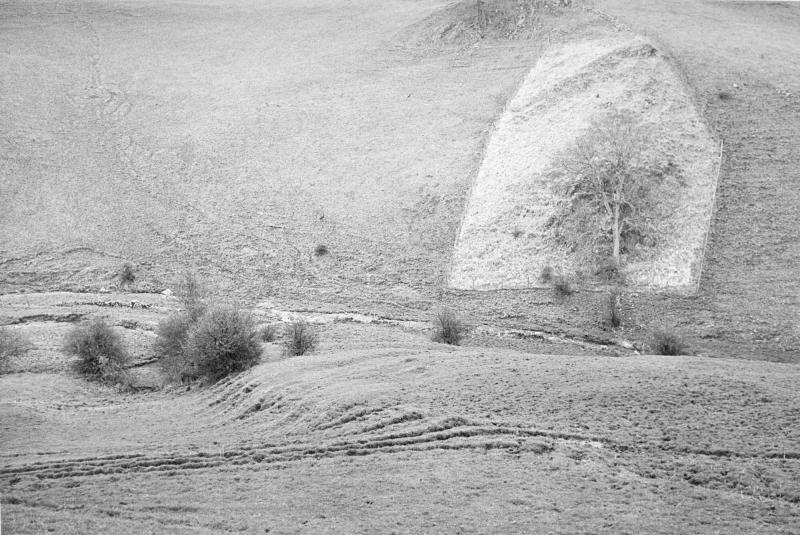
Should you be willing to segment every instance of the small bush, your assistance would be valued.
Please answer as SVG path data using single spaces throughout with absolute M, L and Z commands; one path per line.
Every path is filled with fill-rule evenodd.
M 553 267 L 548 265 L 543 268 L 539 276 L 540 281 L 545 284 L 549 284 L 552 282 L 555 275 Z
M 133 265 L 131 263 L 125 262 L 121 268 L 118 274 L 120 285 L 125 286 L 129 286 L 135 282 L 136 277 Z
M 299 320 L 288 325 L 286 329 L 285 342 L 285 352 L 287 355 L 296 356 L 302 355 L 312 351 L 316 346 L 318 339 L 316 332 L 313 327 L 303 320 Z
M 194 323 L 186 312 L 172 315 L 159 323 L 157 331 L 157 336 L 154 346 L 154 352 L 159 358 L 159 365 L 163 374 L 169 381 L 182 382 L 187 379 L 195 379 L 197 376 L 192 363 L 186 352 L 186 344 L 190 330 Z
M 651 345 L 654 353 L 660 355 L 665 355 L 674 356 L 687 354 L 687 346 L 681 337 L 677 334 L 666 329 L 659 329 L 653 333 Z
M 30 348 L 30 344 L 28 340 L 21 335 L 6 328 L 0 328 L 0 372 L 6 372 L 9 362 L 13 359 L 24 356 Z
M 607 300 L 607 316 L 608 322 L 612 328 L 616 328 L 620 327 L 622 320 L 621 321 L 620 304 L 620 294 L 618 290 L 614 289 L 609 292 Z
M 594 274 L 602 281 L 608 283 L 623 283 L 623 275 L 617 262 L 612 258 L 607 258 L 600 262 Z
M 522 230 L 517 227 L 515 227 L 512 232 L 512 236 L 516 239 L 520 238 L 523 234 L 524 234 Z
M 207 308 L 206 299 L 206 293 L 204 288 L 193 273 L 187 271 L 178 283 L 175 294 L 192 322 L 196 322 L 203 314 Z
M 574 294 L 576 290 L 574 288 L 571 282 L 567 277 L 559 275 L 553 278 L 553 290 L 557 297 L 562 298 L 568 297 Z
M 437 312 L 434 322 L 435 331 L 434 329 L 433 342 L 442 343 L 453 345 L 459 345 L 463 337 L 465 329 L 465 325 L 461 321 L 453 312 L 448 309 L 442 309 Z
M 315 256 L 319 257 L 322 256 L 329 254 L 329 251 L 326 245 L 322 244 L 319 244 L 315 247 L 314 252 Z
M 93 320 L 87 324 L 74 327 L 66 336 L 63 349 L 66 353 L 80 357 L 76 367 L 77 371 L 83 375 L 94 379 L 119 382 L 129 359 L 119 335 L 100 318 Z
M 258 340 L 258 336 L 252 316 L 248 313 L 230 307 L 217 307 L 209 309 L 190 330 L 187 337 L 183 352 L 191 362 L 198 375 L 214 382 L 226 376 L 246 369 L 256 364 L 260 358 L 261 350 Z
M 262 327 L 259 332 L 261 340 L 265 342 L 274 342 L 277 337 L 277 326 L 273 324 L 269 324 Z
M 727 91 L 723 90 L 719 91 L 717 95 L 720 100 L 729 100 L 733 98 L 733 94 Z

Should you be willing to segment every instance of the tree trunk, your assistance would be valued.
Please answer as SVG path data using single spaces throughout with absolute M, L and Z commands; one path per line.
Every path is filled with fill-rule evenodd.
M 620 215 L 620 208 L 618 204 L 614 204 L 613 209 L 613 248 L 612 257 L 616 266 L 619 267 L 620 263 L 620 223 L 619 219 Z

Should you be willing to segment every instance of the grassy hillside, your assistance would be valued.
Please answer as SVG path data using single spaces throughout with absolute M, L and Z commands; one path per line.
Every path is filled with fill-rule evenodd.
M 662 314 L 674 319 L 703 340 L 725 339 L 736 354 L 766 356 L 779 360 L 795 360 L 800 352 L 799 248 L 797 215 L 800 204 L 800 154 L 797 150 L 800 131 L 800 4 L 784 2 L 697 2 L 674 0 L 644 4 L 619 0 L 603 0 L 596 5 L 659 42 L 670 51 L 692 87 L 708 121 L 725 142 L 725 153 L 717 196 L 717 208 L 706 253 L 700 296 L 693 301 L 671 300 L 656 302 L 647 299 L 637 300 L 641 318 Z
M 470 182 L 478 169 L 491 126 L 544 47 L 607 32 L 620 22 L 576 8 L 524 19 L 482 17 L 471 3 L 448 7 L 433 1 L 360 2 L 345 4 L 323 0 L 255 5 L 233 2 L 197 5 L 141 2 L 135 4 L 7 3 L 3 5 L 0 67 L 3 72 L 0 142 L 5 156 L 0 163 L 0 289 L 5 292 L 50 289 L 91 290 L 109 286 L 123 260 L 137 264 L 140 290 L 162 290 L 187 266 L 200 272 L 219 294 L 236 295 L 254 303 L 268 298 L 288 308 L 346 309 L 423 320 L 438 303 L 447 301 L 478 323 L 539 329 L 579 336 L 643 340 L 660 323 L 685 332 L 698 353 L 793 361 L 799 353 L 796 222 L 798 107 L 796 5 L 671 1 L 639 6 L 616 0 L 597 3 L 669 52 L 716 134 L 726 142 L 721 184 L 698 298 L 678 299 L 636 294 L 623 296 L 625 327 L 617 335 L 603 331 L 602 296 L 585 293 L 564 304 L 545 291 L 468 293 L 442 292 Z M 325 245 L 330 254 L 316 255 L 316 246 Z
M 142 2 L 134 4 L 5 4 L 1 35 L 3 80 L 2 140 L 4 144 L 2 225 L 3 289 L 108 285 L 107 258 L 123 257 L 143 266 L 154 287 L 168 283 L 181 266 L 195 266 L 222 291 L 252 295 L 316 296 L 331 300 L 344 287 L 357 296 L 375 287 L 404 294 L 435 286 L 449 256 L 469 174 L 487 128 L 536 56 L 528 47 L 463 53 L 457 46 L 435 53 L 408 38 L 406 29 L 442 5 L 436 2 L 339 2 L 308 0 L 255 5 L 235 2 L 199 5 Z M 76 267 L 50 279 L 38 274 L 75 261 Z M 318 244 L 326 244 L 331 254 L 319 259 L 313 253 Z
M 128 296 L 94 297 L 96 304 L 80 304 L 79 294 L 4 298 L 3 313 L 19 322 L 12 327 L 30 340 L 34 350 L 14 363 L 16 373 L 0 376 L 2 528 L 11 533 L 217 533 L 231 531 L 251 533 L 528 533 L 532 532 L 795 533 L 800 526 L 800 492 L 798 368 L 793 365 L 691 357 L 542 355 L 482 347 L 453 347 L 432 343 L 424 327 L 346 322 L 319 325 L 321 346 L 314 355 L 280 358 L 278 343 L 265 343 L 261 365 L 211 387 L 179 387 L 127 395 L 83 380 L 68 371 L 71 361 L 57 349 L 68 324 L 58 322 L 65 312 L 107 317 L 131 347 L 147 347 L 152 341 L 151 327 L 169 312 L 172 303 L 146 298 L 135 308 L 113 306 Z M 132 369 L 144 385 L 152 375 L 148 365 Z

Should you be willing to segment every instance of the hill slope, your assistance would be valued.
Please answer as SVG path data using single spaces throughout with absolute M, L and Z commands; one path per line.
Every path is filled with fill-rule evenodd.
M 612 32 L 617 23 L 577 8 L 542 17 L 518 36 L 515 25 L 481 39 L 465 23 L 475 21 L 471 3 L 449 8 L 435 1 L 350 2 L 306 0 L 257 6 L 232 1 L 201 5 L 140 2 L 135 4 L 5 3 L 0 28 L 2 84 L 0 187 L 0 291 L 69 289 L 81 291 L 108 287 L 123 260 L 137 263 L 141 289 L 164 289 L 185 267 L 195 268 L 218 293 L 258 301 L 272 298 L 287 307 L 350 310 L 423 320 L 441 301 L 456 307 L 475 322 L 603 337 L 603 295 L 582 294 L 566 304 L 553 299 L 547 290 L 478 293 L 443 292 L 469 184 L 477 171 L 491 126 L 544 47 Z M 685 333 L 698 353 L 796 362 L 800 349 L 796 222 L 798 111 L 796 4 L 774 4 L 666 1 L 642 5 L 615 0 L 597 5 L 621 16 L 672 56 L 716 135 L 725 140 L 725 159 L 699 295 L 689 300 L 625 294 L 623 337 L 643 341 L 660 322 Z M 331 253 L 314 256 L 320 243 Z
M 253 533 L 444 533 L 614 532 L 691 533 L 794 533 L 800 526 L 800 399 L 795 392 L 800 370 L 794 365 L 689 357 L 618 357 L 537 355 L 502 349 L 444 346 L 430 342 L 427 332 L 383 324 L 333 323 L 321 327 L 322 348 L 314 355 L 281 360 L 274 344 L 265 344 L 265 360 L 258 367 L 211 387 L 126 394 L 85 382 L 65 370 L 69 360 L 58 351 L 58 307 L 50 309 L 51 318 L 33 312 L 46 309 L 44 297 L 35 297 L 29 308 L 14 306 L 22 322 L 13 326 L 30 337 L 37 349 L 16 363 L 16 373 L 0 376 L 0 419 L 2 423 L 0 488 L 3 498 L 3 529 L 15 533 L 162 533 L 205 533 L 235 531 Z M 91 305 L 69 308 L 124 324 L 127 339 L 148 345 L 148 328 L 169 311 L 156 300 L 136 309 Z M 64 294 L 48 297 L 63 300 L 78 297 Z

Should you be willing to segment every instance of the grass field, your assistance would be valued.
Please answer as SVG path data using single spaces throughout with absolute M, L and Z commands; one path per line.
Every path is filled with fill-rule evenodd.
M 424 0 L 317 0 L 152 2 L 148 0 L 97 2 L 0 1 L 0 326 L 30 341 L 30 351 L 12 359 L 0 380 L 0 490 L 4 533 L 796 533 L 800 531 L 800 397 L 797 393 L 800 334 L 798 199 L 800 171 L 800 3 L 598 0 L 591 5 L 538 14 L 522 23 L 482 15 L 475 4 Z M 547 289 L 473 291 L 446 289 L 456 236 L 494 124 L 543 51 L 618 30 L 644 35 L 671 63 L 699 113 L 725 148 L 699 290 L 692 298 L 625 291 L 621 296 L 622 328 L 610 330 L 605 315 L 606 294 L 583 288 L 567 299 Z M 265 325 L 305 317 L 320 331 L 320 347 L 309 356 L 285 358 L 278 343 L 264 343 L 259 366 L 214 385 L 164 386 L 152 359 L 156 325 L 180 305 L 162 292 L 188 270 L 197 272 L 217 301 L 239 301 Z M 74 324 L 96 317 L 108 319 L 133 356 L 134 393 L 78 378 L 61 342 Z M 431 343 L 431 318 L 440 305 L 454 310 L 471 326 L 462 348 Z M 653 356 L 642 350 L 653 329 L 662 325 L 685 336 L 693 356 Z M 116 275 L 125 261 L 134 263 L 136 280 L 128 292 L 117 288 Z M 499 29 L 481 29 L 480 20 L 501 20 Z
M 174 302 L 140 296 L 135 308 L 119 306 L 137 295 L 60 295 L 6 296 L 2 301 L 4 315 L 36 348 L 14 363 L 14 372 L 0 377 L 3 527 L 8 533 L 343 533 L 557 533 L 596 532 L 619 533 L 795 533 L 800 526 L 800 479 L 798 371 L 796 365 L 692 357 L 553 355 L 544 347 L 522 351 L 473 345 L 454 347 L 430 342 L 430 326 L 340 321 L 318 324 L 322 346 L 313 355 L 281 358 L 279 341 L 265 344 L 261 365 L 212 387 L 178 387 L 127 394 L 77 378 L 58 347 L 68 322 L 58 322 L 66 313 L 106 317 L 132 347 L 147 348 L 152 342 L 152 327 L 169 312 Z M 145 350 L 134 369 L 139 387 L 154 386 L 154 371 Z M 270 311 L 261 311 L 260 320 L 276 320 Z

